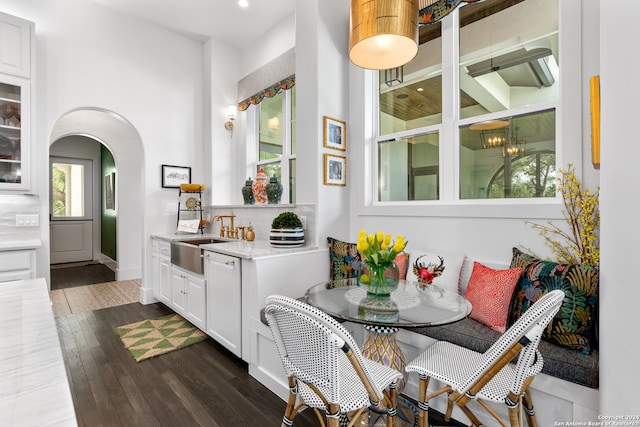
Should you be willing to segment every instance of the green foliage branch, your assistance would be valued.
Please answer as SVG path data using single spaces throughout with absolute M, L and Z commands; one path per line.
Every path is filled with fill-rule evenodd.
M 302 223 L 299 217 L 293 212 L 283 212 L 276 217 L 272 222 L 272 229 L 287 229 L 302 228 Z

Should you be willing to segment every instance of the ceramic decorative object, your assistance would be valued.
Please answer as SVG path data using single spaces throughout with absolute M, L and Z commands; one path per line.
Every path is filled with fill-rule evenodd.
M 399 311 L 398 304 L 390 298 L 385 298 L 371 297 L 367 296 L 358 303 L 358 313 L 360 317 L 368 321 L 387 323 L 394 323 L 399 321 Z
M 242 192 L 244 203 L 246 205 L 252 205 L 256 202 L 255 201 L 253 194 L 253 190 L 252 185 L 254 181 L 250 178 L 248 178 L 241 190 Z
M 304 245 L 304 230 L 300 227 L 301 228 L 285 229 L 271 229 L 270 236 L 270 242 L 272 246 L 279 247 L 298 247 Z
M 249 241 L 253 241 L 255 238 L 255 233 L 253 228 L 250 224 L 249 226 L 246 233 L 246 240 Z
M 276 175 L 274 174 L 270 179 L 266 187 L 267 196 L 269 204 L 276 204 L 280 203 L 281 198 L 283 189 L 283 187 Z
M 368 297 L 381 298 L 389 298 L 391 293 L 398 288 L 399 280 L 399 270 L 397 266 L 394 262 L 384 262 L 377 264 L 365 262 L 363 262 L 358 281 L 360 286 L 366 288 Z
M 266 189 L 267 184 L 268 180 L 263 168 L 260 168 L 255 180 L 252 185 L 253 194 L 255 202 L 255 204 L 268 204 L 268 199 Z
M 304 232 L 300 218 L 293 212 L 283 212 L 276 217 L 272 222 L 272 226 L 270 236 L 270 242 L 272 246 L 279 247 L 296 247 L 304 245 Z

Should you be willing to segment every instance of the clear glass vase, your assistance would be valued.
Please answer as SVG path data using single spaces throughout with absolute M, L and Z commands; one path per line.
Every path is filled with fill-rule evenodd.
M 364 262 L 359 275 L 359 285 L 365 288 L 369 297 L 382 298 L 388 298 L 393 291 L 398 288 L 399 280 L 399 271 L 397 265 L 393 262 L 388 262 L 376 264 Z

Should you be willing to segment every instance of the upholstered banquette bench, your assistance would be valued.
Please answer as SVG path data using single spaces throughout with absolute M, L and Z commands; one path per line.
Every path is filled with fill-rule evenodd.
M 458 292 L 468 298 L 474 307 L 471 316 L 451 324 L 437 326 L 410 328 L 406 330 L 438 340 L 444 340 L 480 352 L 486 351 L 499 337 L 540 294 L 555 288 L 563 289 L 567 295 L 561 311 L 550 325 L 539 348 L 544 360 L 543 373 L 564 380 L 590 388 L 599 388 L 599 354 L 594 333 L 598 278 L 597 271 L 588 267 L 564 265 L 538 259 L 514 248 L 511 264 L 501 265 L 494 263 L 489 267 L 458 254 L 442 254 L 417 250 L 408 250 L 408 255 L 396 258 L 401 278 L 416 280 L 420 267 L 427 268 L 441 264 L 444 258 L 444 271 L 433 279 L 433 284 Z M 330 278 L 354 277 L 361 261 L 354 244 L 329 238 Z
M 574 351 L 543 340 L 538 347 L 544 359 L 543 373 L 567 381 L 591 388 L 598 388 L 599 382 L 598 366 L 599 362 L 598 350 L 594 349 L 590 354 L 579 354 Z M 471 318 L 466 318 L 460 321 L 447 325 L 419 328 L 411 328 L 410 331 L 427 336 L 439 341 L 447 341 L 480 352 L 484 352 L 499 338 L 501 334 Z
M 550 425 L 557 421 L 596 421 L 599 409 L 599 356 L 596 331 L 597 295 L 599 279 L 597 270 L 583 265 L 567 265 L 541 260 L 514 247 L 511 260 L 506 262 L 478 262 L 462 254 L 444 254 L 407 248 L 408 256 L 395 258 L 402 276 L 405 271 L 407 280 L 416 280 L 420 272 L 417 266 L 426 268 L 440 265 L 440 257 L 444 258 L 444 269 L 432 283 L 463 295 L 474 305 L 470 316 L 455 323 L 439 326 L 408 328 L 400 330 L 397 338 L 409 361 L 436 341 L 445 340 L 479 352 L 485 352 L 518 317 L 544 293 L 554 289 L 562 289 L 567 294 L 560 311 L 548 326 L 539 348 L 544 360 L 543 372 L 536 377 L 531 389 L 538 412 L 539 425 Z M 330 266 L 330 278 L 346 278 L 355 276 L 361 260 L 354 244 L 328 238 Z M 404 392 L 410 395 L 418 392 L 411 379 Z M 444 409 L 445 402 L 432 402 L 434 407 Z
M 578 421 L 596 421 L 599 410 L 599 355 L 595 331 L 597 324 L 595 319 L 598 281 L 597 271 L 588 267 L 565 265 L 537 259 L 514 248 L 511 263 L 477 262 L 463 255 L 440 254 L 408 249 L 409 256 L 396 259 L 401 274 L 406 273 L 407 280 L 416 280 L 415 262 L 427 268 L 430 263 L 440 264 L 439 255 L 445 259 L 443 273 L 432 283 L 457 291 L 472 303 L 473 311 L 469 317 L 454 323 L 438 326 L 406 328 L 400 330 L 397 338 L 409 361 L 437 341 L 444 340 L 480 352 L 486 351 L 512 322 L 543 293 L 556 288 L 564 290 L 567 296 L 559 313 L 549 325 L 538 348 L 544 359 L 543 372 L 537 376 L 530 388 L 537 410 L 539 425 L 551 425 L 555 422 Z M 354 244 L 328 238 L 330 267 L 329 280 L 355 277 L 361 261 Z M 250 363 L 250 372 L 277 393 L 285 395 L 284 381 L 281 389 L 272 379 L 281 375 L 274 355 L 266 357 L 258 350 L 255 362 Z M 417 381 L 411 378 L 403 393 L 413 398 L 417 397 Z M 261 312 L 258 322 L 263 325 L 262 338 L 269 336 L 265 316 Z M 355 335 L 360 334 L 360 340 L 364 339 L 364 333 L 358 325 L 346 325 Z M 435 409 L 445 411 L 446 400 L 430 402 Z M 453 412 L 455 419 L 466 419 L 464 415 Z M 262 361 L 273 359 L 270 366 Z

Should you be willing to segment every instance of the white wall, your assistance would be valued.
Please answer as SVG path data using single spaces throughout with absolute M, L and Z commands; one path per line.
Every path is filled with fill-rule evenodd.
M 287 51 L 296 46 L 296 13 L 292 13 L 279 22 L 274 24 L 273 27 L 266 32 L 249 46 L 242 50 L 241 57 L 240 67 L 238 71 L 237 81 L 253 72 Z
M 133 176 L 120 176 L 123 184 L 130 178 L 146 182 L 144 194 L 139 194 L 139 208 L 144 211 L 145 245 L 149 234 L 171 232 L 175 226 L 175 216 L 165 214 L 166 204 L 175 200 L 176 190 L 161 189 L 160 164 L 191 165 L 194 182 L 205 179 L 202 151 L 203 141 L 203 56 L 201 44 L 142 21 L 127 17 L 90 1 L 78 0 L 29 0 L 4 0 L 1 5 L 2 11 L 36 22 L 36 76 L 33 151 L 34 155 L 33 192 L 41 196 L 41 239 L 44 245 L 38 252 L 38 276 L 48 277 L 49 251 L 48 222 L 48 158 L 51 129 L 58 118 L 68 111 L 81 107 L 98 107 L 118 113 L 136 128 L 144 144 L 145 159 Z M 142 255 L 137 264 L 142 264 Z
M 601 414 L 606 415 L 640 415 L 640 394 L 637 383 L 640 373 L 638 362 L 640 347 L 636 325 L 640 290 L 633 265 L 638 262 L 639 253 L 640 227 L 637 217 L 640 206 L 637 187 L 640 180 L 640 170 L 637 165 L 640 154 L 640 146 L 637 142 L 638 114 L 636 101 L 640 95 L 640 89 L 636 83 L 640 57 L 631 50 L 625 40 L 637 40 L 636 36 L 640 37 L 640 28 L 637 24 L 640 17 L 640 4 L 632 0 L 619 1 L 613 9 L 603 0 L 600 4 L 600 36 L 601 130 L 601 279 L 600 283 L 601 337 L 601 362 L 600 366 L 601 398 Z
M 209 40 L 205 45 L 205 84 L 208 88 L 205 92 L 205 129 L 209 130 L 210 135 L 204 139 L 212 142 L 204 145 L 204 158 L 208 160 L 205 170 L 209 172 L 204 182 L 210 187 L 205 195 L 205 204 L 227 204 L 241 201 L 240 194 L 240 189 L 244 182 L 244 160 L 243 133 L 236 129 L 229 131 L 225 129 L 224 123 L 229 120 L 228 113 L 228 104 L 238 104 L 238 89 L 237 82 L 240 75 L 239 71 L 241 54 L 238 50 L 220 42 Z M 231 163 L 229 159 L 236 159 Z
M 349 156 L 353 146 L 360 143 L 352 138 L 349 116 L 349 82 L 348 77 L 349 61 L 346 53 L 348 49 L 349 3 L 339 0 L 298 0 L 296 6 L 296 66 L 298 154 L 297 158 L 298 188 L 297 198 L 300 203 L 317 203 L 318 245 L 324 248 L 326 244 L 326 237 L 330 236 L 345 240 L 349 233 L 349 203 L 354 178 L 351 174 L 354 158 Z M 323 148 L 323 119 L 324 115 L 347 122 L 346 142 L 347 152 Z M 324 186 L 323 157 L 325 153 L 347 157 L 345 173 L 347 186 Z

